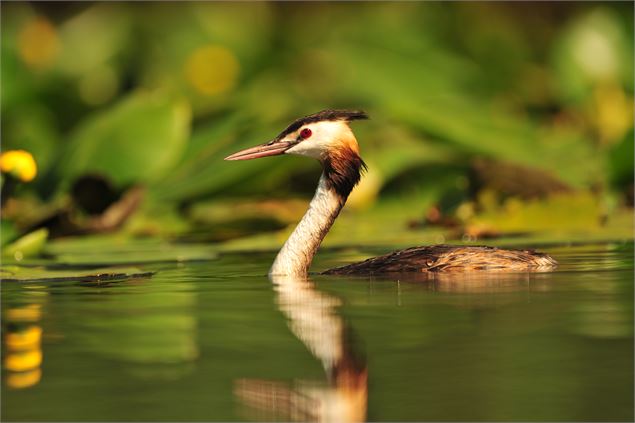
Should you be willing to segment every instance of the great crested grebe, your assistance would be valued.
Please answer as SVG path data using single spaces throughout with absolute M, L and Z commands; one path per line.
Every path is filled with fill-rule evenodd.
M 367 167 L 360 156 L 358 143 L 349 125 L 350 121 L 369 119 L 364 111 L 342 110 L 324 110 L 296 120 L 271 141 L 230 155 L 224 160 L 247 160 L 283 154 L 294 154 L 310 157 L 319 160 L 323 168 L 316 191 L 307 211 L 278 254 L 269 272 L 270 275 L 288 275 L 306 277 L 314 255 L 343 207 L 350 193 Z M 548 255 L 528 250 L 506 250 L 492 247 L 435 245 L 409 248 L 349 265 L 327 270 L 323 274 L 375 274 L 399 272 L 445 272 L 488 271 L 545 271 L 556 267 L 556 261 Z

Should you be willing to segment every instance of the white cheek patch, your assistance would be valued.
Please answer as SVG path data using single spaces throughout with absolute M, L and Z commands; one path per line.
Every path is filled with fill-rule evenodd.
M 285 154 L 293 154 L 305 156 L 317 159 L 321 159 L 322 153 L 326 150 L 325 146 L 318 142 L 315 142 L 311 140 L 305 140 L 291 148 L 285 151 Z
M 285 151 L 286 154 L 293 154 L 300 155 L 317 159 L 321 159 L 326 152 L 336 143 L 343 134 L 350 134 L 350 129 L 345 122 L 339 121 L 328 121 L 305 126 L 312 130 L 312 135 L 295 146 Z

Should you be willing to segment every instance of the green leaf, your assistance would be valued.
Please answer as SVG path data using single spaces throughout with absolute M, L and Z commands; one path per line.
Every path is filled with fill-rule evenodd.
M 627 186 L 633 182 L 634 168 L 635 144 L 633 139 L 635 135 L 632 128 L 626 135 L 620 143 L 611 150 L 608 158 L 612 183 L 616 186 Z
M 26 257 L 30 257 L 35 256 L 40 253 L 44 246 L 48 237 L 48 230 L 45 228 L 41 228 L 25 235 L 13 242 L 3 249 L 2 255 L 8 257 L 12 257 L 19 261 Z
M 84 282 L 117 280 L 151 276 L 154 272 L 149 272 L 134 268 L 121 268 L 113 267 L 84 270 L 72 269 L 66 269 L 60 270 L 43 267 L 5 266 L 0 268 L 0 276 L 4 282 L 49 282 L 80 281 Z
M 189 135 L 190 111 L 189 105 L 185 102 L 174 101 L 167 96 L 157 93 L 139 92 L 128 97 L 110 109 L 88 118 L 74 133 L 66 151 L 59 163 L 58 168 L 64 182 L 68 183 L 72 178 L 88 172 L 102 173 L 119 185 L 150 181 L 165 174 L 180 158 Z
M 17 230 L 13 222 L 3 218 L 0 222 L 0 245 L 4 246 L 15 239 L 18 234 Z
M 168 262 L 203 261 L 214 260 L 217 256 L 209 245 L 201 244 L 174 244 L 152 239 L 135 240 L 121 236 L 99 235 L 58 240 L 47 246 L 46 253 L 55 256 L 57 263 L 63 263 L 67 265 L 85 265 L 98 266 Z

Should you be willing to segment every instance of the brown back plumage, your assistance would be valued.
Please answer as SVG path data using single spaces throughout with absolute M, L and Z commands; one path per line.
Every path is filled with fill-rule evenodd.
M 552 270 L 557 266 L 557 262 L 547 254 L 536 252 L 532 250 L 508 250 L 484 246 L 462 246 L 436 245 L 432 246 L 415 247 L 397 251 L 381 256 L 368 259 L 364 261 L 328 270 L 324 274 L 352 275 L 415 272 L 452 272 L 485 271 L 503 272 L 542 271 Z

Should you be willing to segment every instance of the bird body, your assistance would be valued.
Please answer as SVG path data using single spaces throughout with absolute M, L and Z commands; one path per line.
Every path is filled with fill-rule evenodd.
M 306 277 L 313 258 L 321 243 L 335 221 L 353 188 L 359 181 L 366 166 L 360 156 L 358 144 L 348 122 L 369 118 L 363 111 L 325 110 L 295 121 L 271 141 L 230 155 L 225 160 L 246 160 L 283 154 L 294 154 L 310 157 L 320 161 L 323 169 L 316 191 L 307 211 L 276 257 L 269 274 Z M 323 274 L 374 274 L 400 272 L 532 271 L 552 270 L 558 263 L 548 255 L 528 250 L 510 250 L 488 247 L 435 245 L 437 246 L 416 247 L 398 251 L 361 262 L 328 270 Z
M 553 269 L 556 264 L 555 260 L 546 254 L 528 250 L 515 250 L 484 246 L 468 246 L 435 245 L 408 248 L 348 265 L 326 270 L 323 274 L 342 275 L 420 272 L 426 273 L 447 272 L 486 271 L 525 271 L 529 270 L 538 271 Z

